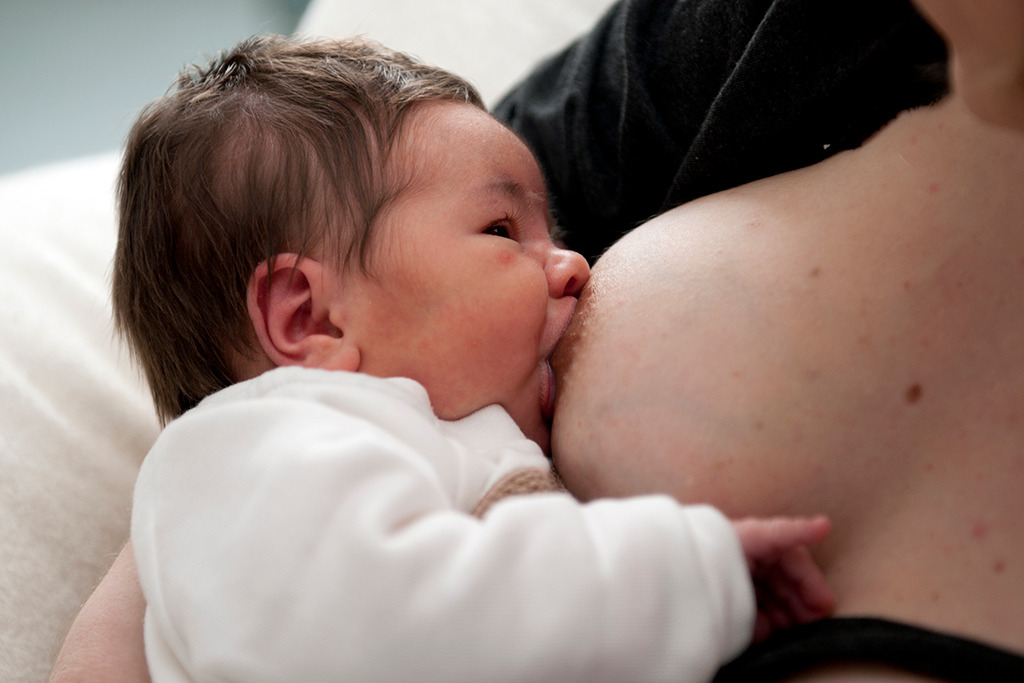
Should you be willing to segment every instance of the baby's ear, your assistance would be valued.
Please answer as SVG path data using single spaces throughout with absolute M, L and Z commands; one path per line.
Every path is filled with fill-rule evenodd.
M 292 254 L 279 254 L 272 259 L 257 266 L 248 284 L 247 301 L 249 316 L 262 349 L 276 366 L 295 365 L 337 370 L 357 371 L 360 364 L 360 351 L 332 320 L 333 307 L 338 303 L 333 291 L 334 279 L 329 277 L 322 263 L 317 260 Z

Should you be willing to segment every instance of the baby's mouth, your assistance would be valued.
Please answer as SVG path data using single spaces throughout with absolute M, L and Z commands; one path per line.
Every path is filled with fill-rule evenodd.
M 553 418 L 556 388 L 555 380 L 553 370 L 549 359 L 545 359 L 541 364 L 542 374 L 541 401 L 541 410 L 544 421 L 550 426 Z

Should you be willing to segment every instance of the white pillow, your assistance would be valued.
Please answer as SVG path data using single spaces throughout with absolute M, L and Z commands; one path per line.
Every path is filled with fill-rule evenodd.
M 586 31 L 611 4 L 611 0 L 312 0 L 298 28 L 299 32 L 315 36 L 336 37 L 361 34 L 418 57 L 428 63 L 445 68 L 473 81 L 489 105 L 493 105 L 508 88 L 542 58 L 557 51 L 573 38 Z
M 112 190 L 119 158 L 111 154 L 0 177 L 0 503 L 0 681 L 42 681 L 48 675 L 51 659 L 67 625 L 126 539 L 131 493 L 138 465 L 158 429 L 149 396 L 116 343 L 111 327 L 107 276 L 116 234 Z

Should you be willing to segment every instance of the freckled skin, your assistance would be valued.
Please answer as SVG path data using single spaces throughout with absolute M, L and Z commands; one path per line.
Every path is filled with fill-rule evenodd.
M 904 115 L 858 150 L 840 154 L 816 166 L 751 184 L 678 207 L 627 235 L 598 261 L 558 357 L 559 399 L 553 431 L 553 457 L 568 487 L 585 498 L 663 491 L 687 502 L 710 502 L 733 517 L 825 513 L 834 521 L 833 536 L 815 553 L 838 597 L 838 614 L 877 614 L 970 633 L 1024 651 L 1024 598 L 1014 586 L 1024 585 L 1024 500 L 1018 485 L 1024 478 L 1024 421 L 1011 422 L 1006 416 L 1024 411 L 1024 274 L 1021 270 L 1024 156 L 1007 163 L 1007 148 L 1024 152 L 1024 136 L 979 124 L 956 99 Z M 989 525 L 982 540 L 971 534 L 977 519 Z

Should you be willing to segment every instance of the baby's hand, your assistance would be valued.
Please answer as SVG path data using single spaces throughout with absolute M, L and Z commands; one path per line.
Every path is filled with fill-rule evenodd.
M 825 517 L 805 518 L 747 519 L 733 522 L 750 569 L 756 594 L 757 608 L 754 641 L 759 643 L 776 630 L 814 621 L 830 615 L 834 607 L 834 599 L 821 571 L 812 558 L 806 546 L 823 541 L 831 530 L 831 524 Z

